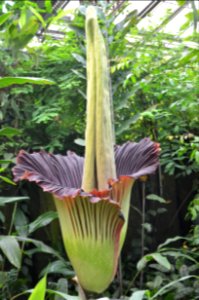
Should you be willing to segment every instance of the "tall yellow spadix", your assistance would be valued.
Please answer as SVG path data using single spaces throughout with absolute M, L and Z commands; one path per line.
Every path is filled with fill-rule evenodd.
M 114 139 L 112 125 L 110 83 L 108 61 L 105 43 L 97 21 L 96 9 L 91 6 L 87 8 L 86 17 L 86 32 L 87 54 L 87 124 L 85 137 L 86 141 L 85 163 L 84 167 L 82 187 L 84 191 L 89 192 L 94 189 L 102 190 L 107 189 L 108 185 L 107 183 L 109 179 L 116 179 L 116 174 L 114 156 Z

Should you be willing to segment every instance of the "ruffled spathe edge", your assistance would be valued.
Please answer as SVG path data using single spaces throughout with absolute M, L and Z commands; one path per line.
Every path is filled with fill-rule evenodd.
M 85 193 L 81 188 L 84 163 L 84 158 L 72 152 L 68 151 L 66 156 L 50 154 L 44 151 L 36 152 L 30 154 L 21 149 L 17 157 L 17 164 L 13 169 L 14 179 L 16 182 L 24 179 L 33 182 L 35 182 L 45 191 L 53 194 L 61 199 L 65 197 L 75 197 L 78 195 L 91 198 L 91 202 L 96 202 L 100 200 L 100 198 L 110 198 L 110 191 L 115 182 L 122 181 L 126 178 L 130 177 L 131 178 L 136 179 L 144 175 L 148 175 L 155 172 L 159 164 L 158 158 L 160 150 L 159 144 L 152 142 L 149 138 L 145 138 L 138 143 L 128 142 L 120 146 L 115 146 L 115 161 L 116 165 L 117 179 L 107 179 L 110 186 L 110 190 L 100 191 L 94 190 L 89 193 Z
M 21 149 L 17 157 L 17 164 L 13 169 L 14 179 L 16 182 L 24 179 L 33 182 L 35 182 L 46 192 L 52 193 L 61 198 L 65 196 L 74 196 L 78 195 L 82 193 L 81 188 L 82 175 L 83 171 L 84 158 L 77 155 L 73 152 L 68 151 L 66 156 L 50 154 L 44 151 L 36 152 L 30 154 Z

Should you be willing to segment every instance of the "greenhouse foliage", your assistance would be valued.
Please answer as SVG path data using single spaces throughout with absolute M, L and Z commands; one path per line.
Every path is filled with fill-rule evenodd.
M 19 185 L 14 184 L 11 170 L 15 163 L 15 157 L 21 148 L 31 153 L 43 149 L 49 152 L 65 154 L 66 148 L 75 151 L 79 156 L 84 154 L 84 134 L 86 123 L 86 63 L 85 22 L 86 2 L 75 11 L 73 19 L 62 18 L 70 13 L 61 9 L 52 14 L 52 1 L 43 1 L 42 5 L 33 1 L 15 2 L 13 5 L 3 0 L 0 4 L 1 48 L 0 52 L 1 60 L 0 96 L 1 102 L 0 118 L 1 158 L 1 215 L 1 231 L 0 246 L 1 252 L 0 299 L 69 299 L 101 297 L 139 299 L 199 299 L 198 254 L 199 235 L 198 219 L 199 205 L 198 194 L 199 149 L 198 65 L 198 12 L 194 4 L 181 27 L 182 32 L 193 23 L 193 30 L 189 36 L 185 37 L 167 34 L 163 31 L 155 31 L 154 26 L 139 30 L 135 11 L 126 15 L 123 21 L 113 22 L 125 8 L 126 2 L 114 12 L 112 6 L 104 1 L 98 2 L 98 18 L 109 52 L 116 139 L 117 145 L 129 140 L 137 142 L 146 136 L 161 144 L 160 165 L 157 175 L 147 178 L 142 178 L 138 181 L 132 194 L 129 229 L 116 276 L 110 287 L 100 295 L 93 295 L 80 290 L 78 294 L 74 278 L 75 274 L 64 252 L 55 209 L 48 197 L 42 202 L 41 191 L 35 186 L 24 182 Z M 56 39 L 51 35 L 45 35 L 45 31 L 52 24 L 59 25 L 65 33 L 61 39 Z M 43 31 L 39 45 L 33 44 L 34 37 Z M 186 1 L 175 1 L 179 8 Z M 165 11 L 165 19 L 169 12 Z

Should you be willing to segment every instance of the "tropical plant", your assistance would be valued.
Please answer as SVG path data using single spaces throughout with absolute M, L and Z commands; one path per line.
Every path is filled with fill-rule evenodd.
M 35 181 L 46 192 L 51 193 L 57 207 L 64 244 L 69 257 L 76 272 L 79 285 L 87 291 L 100 293 L 106 289 L 115 275 L 119 253 L 123 245 L 127 228 L 131 189 L 136 178 L 154 172 L 158 165 L 159 144 L 153 143 L 147 138 L 138 143 L 127 142 L 121 146 L 117 146 L 114 152 L 114 136 L 112 120 L 110 85 L 106 49 L 102 35 L 98 26 L 96 13 L 94 7 L 88 7 L 86 18 L 87 56 L 87 118 L 85 159 L 73 153 L 69 152 L 67 156 L 54 155 L 44 152 L 29 154 L 24 151 L 20 152 L 17 159 L 17 165 L 13 170 L 16 181 L 23 180 Z
M 197 27 L 198 18 L 196 9 L 187 14 L 185 23 L 180 30 L 181 36 L 176 36 L 155 30 L 152 26 L 140 29 L 135 12 L 131 11 L 121 22 L 116 18 L 128 4 L 128 0 L 117 10 L 111 11 L 111 2 L 98 1 L 98 16 L 101 28 L 107 40 L 110 59 L 116 138 L 117 143 L 123 143 L 129 140 L 137 141 L 145 136 L 161 142 L 161 167 L 157 184 L 157 176 L 145 183 L 137 183 L 132 199 L 129 231 L 133 230 L 124 248 L 122 264 L 115 280 L 105 295 L 116 298 L 125 293 L 125 288 L 130 286 L 134 298 L 183 299 L 197 297 L 198 278 L 193 277 L 182 279 L 187 276 L 198 275 L 197 262 L 197 247 L 186 240 L 183 244 L 178 241 L 173 247 L 166 245 L 163 250 L 156 248 L 160 240 L 164 242 L 165 236 L 186 234 L 190 225 L 192 229 L 188 236 L 193 242 L 197 236 L 198 210 L 198 127 L 198 86 L 196 73 L 198 66 L 198 34 L 196 30 L 186 38 L 183 33 L 192 23 Z M 14 85 L 2 88 L 0 96 L 0 121 L 1 185 L 1 194 L 27 195 L 25 188 L 29 189 L 32 201 L 21 201 L 5 203 L 13 200 L 6 199 L 0 213 L 1 227 L 1 234 L 5 237 L 8 232 L 4 228 L 10 228 L 11 213 L 17 205 L 11 239 L 3 239 L 4 243 L 15 238 L 20 247 L 23 242 L 20 237 L 27 233 L 28 222 L 32 221 L 39 215 L 41 207 L 47 204 L 47 196 L 42 203 L 35 192 L 35 187 L 26 183 L 17 187 L 6 183 L 11 180 L 9 167 L 19 149 L 23 148 L 30 152 L 40 149 L 44 149 L 50 152 L 64 152 L 66 148 L 82 155 L 84 151 L 84 139 L 86 95 L 84 28 L 85 7 L 89 1 L 76 10 L 71 20 L 60 18 L 69 12 L 60 10 L 55 17 L 50 0 L 37 2 L 28 1 L 0 1 L 0 26 L 1 32 L 0 67 L 1 75 L 6 77 L 27 76 L 49 78 L 56 81 L 57 85 L 52 86 Z M 39 277 L 49 273 L 47 286 L 59 291 L 59 276 L 69 278 L 66 263 L 58 259 L 48 263 L 46 268 L 39 274 L 45 262 L 35 264 L 30 261 L 40 256 L 37 252 L 45 247 L 38 243 L 37 250 L 30 247 L 31 243 L 25 241 L 25 256 L 22 260 L 22 272 L 15 269 L 3 253 L 2 258 L 5 269 L 1 279 L 1 297 L 5 299 L 35 284 Z M 49 25 L 51 21 L 62 28 L 68 27 L 62 30 L 62 39 L 55 39 L 46 32 L 41 36 L 42 28 Z M 36 232 L 38 240 L 51 236 L 50 246 L 63 251 L 55 233 L 51 235 L 51 228 L 44 233 Z M 161 265 L 160 255 L 168 260 L 171 266 L 170 271 Z M 141 269 L 136 271 L 136 261 L 143 256 Z M 176 222 L 177 226 L 167 226 L 171 216 Z M 149 196 L 145 202 L 144 189 L 149 193 L 158 194 Z M 74 285 L 69 282 L 70 294 L 74 294 Z M 38 47 L 36 37 L 30 42 L 36 31 L 40 41 Z M 187 1 L 187 5 L 194 8 L 194 3 Z M 185 259 L 184 254 L 188 255 L 195 260 Z M 184 221 L 187 204 L 189 213 Z M 46 298 L 54 297 L 46 291 Z M 184 5 L 186 1 L 178 1 L 179 5 Z M 162 202 L 162 198 L 166 198 L 166 205 Z M 65 281 L 63 290 L 67 293 Z M 159 219 L 159 213 L 165 213 Z M 129 287 L 127 296 L 131 295 Z
M 145 280 L 146 284 L 143 290 L 135 291 L 130 299 L 133 299 L 139 296 L 139 300 L 146 299 L 150 300 L 163 299 L 198 299 L 199 293 L 199 274 L 198 251 L 199 242 L 198 241 L 198 226 L 195 226 L 186 237 L 177 236 L 166 240 L 163 244 L 159 245 L 157 252 L 146 255 L 138 262 L 137 267 L 139 273 L 144 267 L 146 276 Z M 181 246 L 177 248 L 173 246 L 177 241 L 181 241 Z
M 51 257 L 49 265 L 41 271 L 41 274 L 48 272 L 49 276 L 55 272 L 62 275 L 66 278 L 71 277 L 73 274 L 71 267 L 61 255 L 51 247 L 40 241 L 34 238 L 34 233 L 40 229 L 48 225 L 57 218 L 57 213 L 54 211 L 49 211 L 42 214 L 32 222 L 30 221 L 25 213 L 23 208 L 27 203 L 29 197 L 25 196 L 21 197 L 0 197 L 1 216 L 0 219 L 1 228 L 0 243 L 1 258 L 0 265 L 0 299 L 14 299 L 19 294 L 23 293 L 32 283 L 32 278 L 30 274 L 32 266 L 33 258 L 38 253 Z M 5 222 L 6 215 L 4 213 L 6 209 L 10 211 L 12 216 L 10 222 Z

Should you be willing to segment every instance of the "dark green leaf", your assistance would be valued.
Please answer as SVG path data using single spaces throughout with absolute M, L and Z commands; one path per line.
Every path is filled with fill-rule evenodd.
M 9 17 L 10 17 L 11 13 L 9 12 L 7 13 L 6 13 L 1 16 L 0 17 L 0 25 L 1 25 L 6 22 Z
M 187 275 L 189 276 L 180 277 L 179 279 L 175 280 L 172 281 L 165 285 L 156 292 L 153 296 L 153 297 L 149 298 L 152 300 L 155 299 L 153 300 L 160 298 L 157 296 L 163 295 L 169 291 L 171 289 L 176 286 L 177 286 L 177 282 L 178 284 L 179 282 L 187 280 L 193 278 L 191 279 L 195 278 L 198 279 L 198 276 L 192 275 Z
M 0 164 L 4 165 L 5 163 L 6 165 L 12 162 L 11 160 L 0 160 Z
M 22 256 L 20 248 L 18 242 L 15 237 L 11 236 L 0 236 L 0 247 L 2 251 L 6 257 L 12 265 L 19 269 L 21 265 L 21 258 Z
M 26 242 L 28 243 L 32 243 L 36 248 L 34 252 L 41 252 L 50 254 L 60 259 L 60 260 L 64 259 L 59 255 L 59 253 L 52 248 L 48 246 L 42 242 L 34 239 L 23 237 L 16 237 L 18 241 Z
M 0 210 L 0 220 L 3 224 L 5 221 L 5 216 Z
M 28 197 L 25 196 L 21 197 L 0 197 L 0 206 L 2 206 L 8 203 L 11 203 L 21 201 L 27 200 L 30 198 Z
M 150 194 L 149 196 L 148 194 L 146 198 L 149 200 L 151 200 L 156 201 L 160 203 L 165 203 L 163 204 L 167 203 L 167 201 L 161 197 L 157 195 L 153 194 Z
M 18 206 L 16 212 L 14 220 L 14 225 L 18 235 L 26 237 L 28 234 L 28 219 L 20 207 L 21 206 Z
M 171 268 L 171 265 L 166 257 L 165 257 L 159 253 L 151 253 L 147 255 L 146 255 L 137 263 L 137 267 L 138 271 L 142 271 L 140 270 L 144 269 L 148 262 L 155 260 L 155 261 L 168 270 L 172 269 Z
M 159 253 L 155 253 L 151 254 L 152 258 L 162 266 L 169 270 L 171 269 L 171 265 L 167 258 L 162 255 Z
M 71 270 L 65 261 L 59 260 L 53 262 L 48 264 L 48 266 L 44 269 L 42 271 L 41 275 L 47 274 L 50 273 L 54 273 L 61 274 L 65 277 L 68 276 L 66 277 L 70 276 L 70 277 L 74 276 L 74 271 Z
M 21 134 L 21 131 L 18 129 L 10 127 L 4 127 L 6 128 L 2 128 L 0 131 L 0 136 L 1 136 L 10 137 L 8 138 Z
M 47 225 L 54 220 L 57 219 L 58 215 L 57 212 L 53 211 L 48 211 L 50 212 L 47 212 L 39 216 L 36 220 L 29 224 L 29 233 L 31 233 L 42 227 L 46 226 Z
M 51 85 L 56 83 L 53 81 L 42 78 L 26 77 L 2 77 L 4 78 L 0 78 L 0 88 L 4 88 L 15 84 L 23 84 L 28 83 L 42 85 Z
M 149 223 L 143 223 L 142 225 L 147 232 L 150 233 L 152 230 L 152 225 Z
M 16 185 L 16 183 L 15 183 L 11 180 L 8 178 L 4 176 L 1 176 L 0 174 L 0 179 L 7 183 L 12 185 Z
M 185 237 L 177 236 L 173 238 L 169 238 L 163 243 L 158 246 L 158 249 L 162 248 L 167 245 L 174 242 L 181 240 L 187 240 L 187 238 Z

